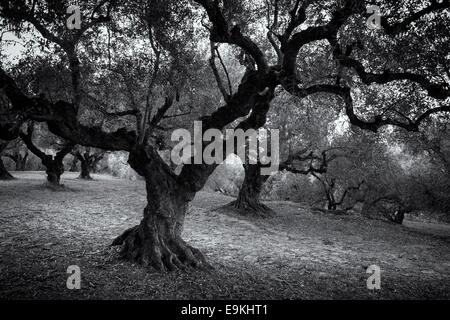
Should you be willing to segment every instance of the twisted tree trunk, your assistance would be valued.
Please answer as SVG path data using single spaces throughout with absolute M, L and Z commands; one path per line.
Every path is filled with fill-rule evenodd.
M 130 152 L 128 161 L 132 168 L 145 178 L 148 204 L 144 210 L 144 215 L 140 224 L 127 230 L 120 236 L 113 241 L 112 245 L 122 245 L 121 254 L 123 258 L 151 266 L 161 271 L 170 271 L 176 269 L 185 269 L 190 266 L 195 267 L 209 267 L 202 253 L 197 249 L 187 244 L 181 237 L 184 221 L 188 206 L 195 193 L 189 191 L 177 182 L 176 176 L 171 172 L 169 167 L 160 159 L 156 151 L 149 147 L 137 147 Z
M 92 177 L 90 175 L 90 171 L 95 172 L 96 167 L 98 163 L 104 156 L 104 152 L 90 154 L 90 148 L 86 148 L 85 152 L 83 154 L 79 151 L 75 152 L 74 155 L 75 158 L 80 161 L 81 166 L 81 170 L 79 178 L 82 179 L 88 180 L 92 180 Z
M 264 183 L 269 176 L 261 175 L 261 164 L 244 164 L 245 175 L 244 180 L 240 189 L 237 200 L 234 201 L 227 205 L 237 210 L 241 215 L 252 215 L 264 217 L 273 215 L 274 211 L 260 201 L 260 195 Z
M 69 153 L 70 153 L 74 145 L 70 143 L 64 146 L 61 150 L 57 152 L 55 156 L 48 155 L 43 152 L 34 144 L 32 140 L 33 128 L 33 124 L 29 124 L 27 129 L 27 133 L 20 132 L 20 136 L 29 150 L 34 154 L 41 159 L 42 163 L 46 168 L 47 178 L 47 186 L 59 188 L 63 186 L 60 183 L 60 178 L 64 171 L 63 158 Z

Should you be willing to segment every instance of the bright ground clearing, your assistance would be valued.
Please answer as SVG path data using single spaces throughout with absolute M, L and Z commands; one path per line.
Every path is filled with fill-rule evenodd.
M 307 208 L 291 202 L 267 202 L 277 213 L 277 217 L 266 219 L 248 218 L 213 210 L 233 199 L 220 194 L 200 192 L 194 201 L 186 220 L 184 238 L 191 244 L 202 250 L 215 270 L 209 273 L 203 271 L 177 272 L 162 274 L 119 260 L 115 249 L 108 247 L 112 240 L 127 228 L 139 222 L 146 202 L 143 181 L 122 180 L 103 175 L 93 175 L 95 181 L 84 181 L 76 179 L 77 174 L 67 172 L 62 178 L 67 190 L 55 192 L 43 187 L 45 176 L 43 172 L 13 172 L 17 180 L 0 182 L 0 298 L 80 299 L 85 298 L 110 299 L 242 299 L 376 298 L 450 298 L 450 228 L 444 224 L 438 230 L 429 226 L 406 222 L 406 226 L 399 226 L 377 221 L 348 216 L 331 216 L 312 212 Z M 373 264 L 381 266 L 381 290 L 373 291 L 366 289 L 367 267 Z M 68 265 L 77 265 L 81 267 L 82 290 L 68 290 L 66 286 Z

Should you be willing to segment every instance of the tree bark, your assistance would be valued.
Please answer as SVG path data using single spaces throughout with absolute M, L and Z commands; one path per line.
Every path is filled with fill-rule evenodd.
M 160 271 L 170 271 L 176 269 L 185 269 L 189 267 L 209 267 L 202 253 L 197 249 L 187 244 L 181 237 L 184 221 L 188 206 L 195 193 L 189 191 L 177 182 L 176 176 L 171 172 L 169 167 L 162 161 L 154 148 L 148 147 L 137 147 L 130 152 L 128 162 L 135 171 L 145 178 L 148 204 L 144 210 L 144 216 L 140 224 L 127 230 L 120 236 L 113 241 L 112 245 L 122 245 L 121 256 L 126 259 L 151 266 Z
M 0 180 L 11 180 L 15 178 L 7 171 L 7 170 L 4 165 L 3 161 L 0 156 Z
M 225 207 L 231 207 L 237 210 L 241 215 L 251 215 L 265 217 L 274 215 L 274 211 L 272 209 L 260 202 L 260 195 L 264 182 L 267 180 L 268 176 L 261 175 L 261 166 L 258 164 L 244 164 L 245 175 L 244 180 L 240 189 L 237 200 L 230 203 Z

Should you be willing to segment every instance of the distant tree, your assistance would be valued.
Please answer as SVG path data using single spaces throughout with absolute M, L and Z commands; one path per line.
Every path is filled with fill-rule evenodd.
M 15 162 L 15 171 L 25 171 L 29 153 L 25 146 L 24 148 L 22 141 L 19 139 L 17 139 L 10 143 L 4 152 L 4 156 L 9 158 L 10 159 Z
M 49 155 L 42 151 L 37 147 L 33 141 L 34 122 L 28 124 L 26 132 L 21 132 L 20 135 L 21 138 L 29 150 L 39 158 L 41 159 L 42 163 L 46 169 L 48 186 L 53 187 L 61 187 L 60 178 L 64 171 L 64 167 L 63 160 L 65 156 L 71 152 L 73 145 L 69 143 L 62 146 L 62 148 L 53 155 Z
M 105 152 L 100 150 L 96 150 L 89 147 L 79 148 L 73 152 L 74 157 L 79 160 L 81 166 L 81 170 L 79 178 L 87 180 L 92 180 L 92 177 L 90 175 L 91 172 L 96 172 L 97 165 L 99 161 L 103 159 Z
M 79 160 L 78 159 L 75 155 L 72 154 L 73 157 L 71 163 L 69 170 L 69 172 L 78 172 L 78 167 L 77 165 Z

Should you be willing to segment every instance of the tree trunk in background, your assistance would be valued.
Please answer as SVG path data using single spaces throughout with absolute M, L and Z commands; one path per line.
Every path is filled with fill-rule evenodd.
M 28 150 L 23 157 L 20 152 L 17 155 L 16 165 L 15 170 L 18 171 L 25 171 L 27 159 L 28 159 L 28 154 L 29 156 Z
M 227 205 L 237 210 L 241 215 L 272 216 L 274 213 L 272 209 L 260 202 L 260 194 L 264 183 L 269 176 L 265 176 L 261 175 L 261 166 L 258 164 L 244 164 L 245 177 L 239 192 L 238 199 Z
M 78 150 L 74 155 L 79 162 L 80 160 L 81 166 L 81 170 L 79 178 L 82 179 L 88 180 L 92 180 L 92 177 L 90 175 L 90 171 L 94 172 L 96 167 L 99 162 L 104 156 L 104 152 L 96 153 L 92 153 L 91 155 L 90 148 L 88 148 L 82 153 Z
M 0 180 L 11 180 L 15 178 L 6 170 L 6 169 L 4 165 L 3 161 L 0 156 Z
M 74 155 L 73 154 L 73 159 L 71 163 L 71 165 L 69 171 L 72 172 L 76 172 L 78 171 L 77 164 L 78 160 L 76 156 Z
M 90 171 L 93 173 L 97 173 L 98 171 L 98 165 L 100 161 L 104 158 L 105 154 L 104 151 L 103 153 L 94 155 L 92 162 L 90 166 Z
M 198 267 L 209 267 L 203 255 L 199 250 L 188 245 L 181 237 L 187 208 L 195 193 L 189 192 L 180 185 L 166 164 L 160 158 L 155 150 L 150 147 L 145 148 L 141 147 L 131 150 L 128 161 L 132 168 L 146 180 L 147 200 L 147 205 L 144 211 L 144 216 L 140 224 L 126 231 L 113 241 L 112 245 L 122 245 L 121 255 L 127 259 L 152 266 L 157 270 L 166 271 L 177 269 L 184 269 L 189 266 Z
M 42 151 L 33 143 L 32 139 L 34 124 L 30 124 L 27 129 L 27 133 L 21 132 L 20 136 L 27 147 L 31 152 L 41 159 L 42 163 L 46 168 L 47 178 L 47 186 L 52 187 L 61 188 L 62 186 L 60 183 L 60 178 L 64 171 L 63 158 L 69 153 L 70 153 L 74 146 L 70 143 L 65 145 L 61 150 L 57 152 L 55 156 L 46 154 Z
M 91 163 L 87 160 L 83 158 L 82 159 L 84 160 L 80 160 L 81 166 L 81 171 L 79 177 L 80 179 L 91 180 L 92 180 L 92 176 L 91 178 L 90 173 Z
M 366 217 L 373 219 L 376 219 L 391 222 L 398 224 L 402 224 L 405 215 L 410 209 L 406 208 L 403 204 L 401 199 L 396 195 L 388 195 L 369 201 L 365 201 L 361 214 Z
M 61 175 L 64 173 L 64 166 L 62 160 L 56 160 L 51 156 L 47 156 L 48 158 L 43 161 L 43 163 L 46 168 L 47 178 L 47 182 L 49 186 L 54 187 L 61 187 L 60 180 Z

